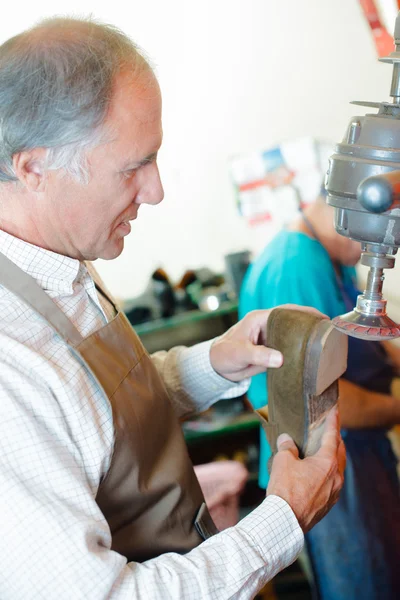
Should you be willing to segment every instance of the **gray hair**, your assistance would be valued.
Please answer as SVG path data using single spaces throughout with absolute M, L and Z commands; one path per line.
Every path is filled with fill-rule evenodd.
M 113 26 L 97 23 L 90 19 L 64 18 L 53 18 L 42 21 L 34 27 L 10 39 L 0 46 L 0 182 L 18 181 L 13 168 L 13 155 L 19 152 L 39 147 L 47 149 L 46 169 L 63 169 L 80 181 L 88 179 L 85 155 L 88 150 L 101 143 L 105 133 L 102 127 L 109 107 L 115 76 L 125 67 L 135 74 L 151 69 L 148 61 L 134 43 L 124 34 Z

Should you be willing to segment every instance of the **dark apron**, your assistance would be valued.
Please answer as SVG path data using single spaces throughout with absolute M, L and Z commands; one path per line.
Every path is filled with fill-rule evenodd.
M 123 313 L 118 312 L 110 322 L 84 339 L 69 319 L 33 279 L 0 253 L 0 284 L 16 295 L 38 313 L 63 340 L 76 358 L 94 378 L 111 403 L 114 423 L 114 447 L 110 468 L 98 487 L 96 501 L 109 525 L 112 536 L 112 549 L 123 555 L 130 561 L 144 561 L 166 552 L 186 553 L 217 531 L 208 511 L 188 454 L 182 431 L 161 378 L 147 353 Z

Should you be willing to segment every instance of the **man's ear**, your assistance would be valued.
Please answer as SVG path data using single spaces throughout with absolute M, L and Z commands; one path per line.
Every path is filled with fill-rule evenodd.
M 23 151 L 13 155 L 13 165 L 15 174 L 22 185 L 30 191 L 35 192 L 40 192 L 44 190 L 45 181 L 46 177 L 45 164 L 47 150 L 44 148 L 33 148 L 35 149 Z

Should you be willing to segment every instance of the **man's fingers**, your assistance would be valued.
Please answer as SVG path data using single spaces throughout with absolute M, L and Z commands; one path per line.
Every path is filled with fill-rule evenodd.
M 272 349 L 264 346 L 258 345 L 257 346 L 249 345 L 248 348 L 248 363 L 249 367 L 254 367 L 255 373 L 265 371 L 266 368 L 276 368 L 280 367 L 283 363 L 283 357 L 281 353 L 277 350 Z
M 260 309 L 249 312 L 244 318 L 249 321 L 252 320 L 252 325 L 258 326 L 260 329 L 265 327 L 268 320 L 269 316 L 273 309 Z M 281 308 L 306 312 L 329 319 L 329 317 L 318 310 L 312 307 L 296 305 L 297 304 L 285 304 L 280 306 L 276 308 Z
M 341 476 L 342 477 L 343 477 L 346 464 L 346 452 L 344 443 L 342 439 L 341 439 L 338 450 L 338 469 Z
M 295 458 L 299 458 L 299 452 L 297 447 L 292 438 L 288 434 L 284 433 L 280 434 L 277 440 L 277 446 L 278 452 L 289 451 Z
M 334 406 L 329 412 L 325 420 L 324 429 L 321 440 L 321 445 L 315 456 L 331 458 L 336 457 L 341 439 L 340 433 L 338 411 L 337 406 Z
M 329 317 L 320 311 L 312 307 L 296 305 L 294 304 L 285 304 L 278 307 L 280 308 L 296 310 L 303 312 L 306 312 L 320 316 L 326 319 L 329 319 Z
M 266 338 L 266 327 L 269 316 L 273 309 L 265 309 L 263 310 L 253 310 L 244 317 L 243 321 L 246 321 L 248 327 L 253 334 L 253 339 L 257 339 L 267 346 L 269 341 Z M 296 310 L 313 314 L 327 319 L 330 318 L 316 309 L 311 307 L 295 305 L 296 304 L 286 304 L 277 307 L 292 310 Z

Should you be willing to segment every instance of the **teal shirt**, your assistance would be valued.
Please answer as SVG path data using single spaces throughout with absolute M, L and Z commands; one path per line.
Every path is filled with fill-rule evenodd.
M 277 235 L 249 268 L 244 279 L 239 301 L 239 316 L 242 317 L 249 312 L 256 309 L 266 309 L 288 303 L 314 307 L 332 318 L 347 311 L 338 285 L 334 268 L 327 252 L 319 242 L 302 233 L 284 230 Z M 248 396 L 255 409 L 268 403 L 266 373 L 253 377 Z M 268 482 L 267 463 L 271 453 L 268 443 L 263 432 L 261 430 L 259 485 L 266 489 Z M 343 283 L 352 282 L 355 278 L 355 268 L 345 266 L 342 270 Z

